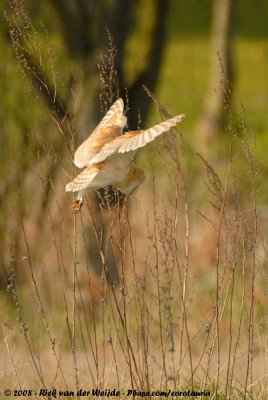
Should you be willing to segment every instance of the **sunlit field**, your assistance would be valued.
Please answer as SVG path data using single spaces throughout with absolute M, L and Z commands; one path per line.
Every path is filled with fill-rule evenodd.
M 2 132 L 6 140 L 6 150 L 0 170 L 1 177 L 14 182 L 11 178 L 16 177 L 16 187 L 10 185 L 3 196 L 1 229 L 8 287 L 0 292 L 0 390 L 32 390 L 31 394 L 37 398 L 40 388 L 66 391 L 66 398 L 74 398 L 80 390 L 118 390 L 120 398 L 135 398 L 128 390 L 133 389 L 142 393 L 160 391 L 159 398 L 177 390 L 196 392 L 196 398 L 231 399 L 266 399 L 268 394 L 267 381 L 267 200 L 268 196 L 265 183 L 267 178 L 266 151 L 268 120 L 267 45 L 265 41 L 236 38 L 233 44 L 235 81 L 233 100 L 226 127 L 216 146 L 217 156 L 199 154 L 197 130 L 203 108 L 209 80 L 209 39 L 192 37 L 186 40 L 172 39 L 167 46 L 158 84 L 147 123 L 149 127 L 169 115 L 186 114 L 185 120 L 180 125 L 139 152 L 137 159 L 146 172 L 146 180 L 133 195 L 122 200 L 117 192 L 115 206 L 111 205 L 111 193 L 106 192 L 103 200 L 96 204 L 96 194 L 90 193 L 80 215 L 72 215 L 70 208 L 73 198 L 65 193 L 64 186 L 74 174 L 71 154 L 60 162 L 60 168 L 53 174 L 53 167 L 58 157 L 58 149 L 53 147 L 51 138 L 56 134 L 58 142 L 65 140 L 73 150 L 73 142 L 79 142 L 76 131 L 70 123 L 68 133 L 56 124 L 19 70 L 15 62 L 8 65 L 0 59 L 0 71 L 6 77 L 2 84 L 8 99 L 2 112 L 2 118 L 7 119 Z M 22 160 L 27 154 L 27 180 L 22 184 L 19 168 L 13 168 L 9 175 L 4 161 L 9 157 Z M 31 119 L 38 146 L 21 147 L 21 131 L 25 125 L 24 138 L 29 134 L 26 122 Z M 65 66 L 60 56 L 55 62 L 59 91 L 65 91 Z M 64 50 L 55 39 L 55 51 L 64 54 Z M 36 155 L 33 163 L 28 161 L 30 154 Z M 18 108 L 18 92 L 23 100 Z M 38 234 L 40 226 L 44 227 L 42 237 Z M 47 164 L 52 166 L 49 174 L 46 168 Z M 6 56 L 13 60 L 11 50 Z M 34 187 L 34 192 L 26 189 Z

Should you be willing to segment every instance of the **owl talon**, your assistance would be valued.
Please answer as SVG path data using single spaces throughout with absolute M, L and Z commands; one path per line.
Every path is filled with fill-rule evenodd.
M 80 210 L 83 204 L 83 201 L 80 199 L 76 199 L 78 200 L 75 200 L 71 207 L 73 213 L 78 213 Z

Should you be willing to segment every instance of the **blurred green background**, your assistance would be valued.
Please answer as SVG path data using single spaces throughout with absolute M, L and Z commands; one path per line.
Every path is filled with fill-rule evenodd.
M 64 27 L 64 21 L 59 17 L 60 11 L 56 1 L 49 0 L 37 2 L 28 0 L 24 4 L 38 36 L 36 46 L 41 48 L 44 73 L 51 81 L 51 68 L 49 59 L 54 57 L 53 62 L 56 74 L 57 90 L 66 107 L 70 79 L 81 79 L 81 63 L 86 71 L 83 75 L 96 73 L 97 65 L 100 59 L 100 54 L 105 52 L 106 28 L 109 29 L 120 52 L 119 56 L 124 58 L 122 64 L 124 79 L 120 88 L 131 86 L 135 80 L 142 93 L 141 83 L 147 85 L 172 114 L 183 112 L 187 114 L 184 127 L 190 139 L 198 142 L 196 135 L 196 126 L 203 112 L 211 74 L 211 29 L 213 13 L 213 1 L 183 0 L 166 1 L 166 6 L 161 22 L 166 30 L 165 35 L 159 39 L 163 41 L 156 62 L 158 70 L 155 79 L 146 79 L 156 67 L 150 63 L 150 48 L 159 38 L 152 25 L 158 23 L 155 15 L 158 2 L 151 0 L 144 2 L 137 0 L 122 8 L 118 19 L 126 19 L 125 23 L 113 22 L 113 10 L 120 1 L 97 1 L 80 2 L 87 10 L 84 20 L 76 15 L 77 3 L 72 10 L 71 2 L 66 2 L 72 21 Z M 247 114 L 247 119 L 254 127 L 260 140 L 259 162 L 266 158 L 263 150 L 266 144 L 267 116 L 267 74 L 268 52 L 267 41 L 268 29 L 267 24 L 268 6 L 266 1 L 237 0 L 232 2 L 231 35 L 234 93 L 240 97 Z M 12 13 L 7 1 L 1 0 L 1 15 L 7 9 L 8 23 L 3 16 L 1 26 L 1 44 L 2 56 L 0 61 L 1 77 L 1 120 L 2 134 L 5 144 L 1 150 L 1 173 L 3 177 L 10 151 L 19 156 L 23 136 L 31 138 L 36 127 L 36 107 L 43 126 L 50 123 L 45 102 L 39 104 L 31 99 L 39 93 L 33 93 L 29 83 L 19 68 L 8 30 Z M 129 96 L 134 116 L 130 116 L 133 126 L 137 118 L 137 109 L 143 106 L 135 104 L 138 99 L 144 101 L 143 94 Z M 86 33 L 89 37 L 83 44 L 84 48 L 75 51 L 66 30 L 77 32 L 73 39 L 78 47 Z M 151 123 L 154 111 L 152 106 L 149 118 L 147 109 L 143 116 L 142 125 Z M 81 98 L 95 98 L 99 87 L 87 90 L 88 95 Z M 75 24 L 78 20 L 89 25 L 80 32 Z M 139 81 L 137 76 L 147 68 L 146 75 Z M 91 127 L 88 120 L 83 130 L 88 131 Z M 114 28 L 118 27 L 122 30 L 115 33 Z M 53 50 L 53 57 L 49 52 L 50 45 Z M 25 43 L 29 39 L 25 36 Z M 81 113 L 81 106 L 77 113 Z M 24 24 L 23 19 L 19 24 Z
M 71 161 L 75 148 L 94 129 L 101 117 L 119 95 L 123 98 L 127 107 L 128 128 L 149 127 L 168 115 L 186 114 L 186 118 L 178 127 L 182 135 L 169 133 L 138 153 L 138 163 L 146 168 L 146 180 L 130 201 L 129 211 L 135 251 L 128 260 L 123 253 L 121 267 L 120 258 L 110 243 L 105 248 L 109 271 L 116 284 L 126 275 L 125 286 L 131 289 L 126 317 L 136 319 L 138 333 L 141 321 L 131 309 L 136 300 L 142 316 L 146 308 L 155 313 L 157 301 L 164 314 L 173 298 L 178 330 L 185 322 L 178 276 L 171 274 L 170 299 L 164 300 L 155 289 L 163 285 L 171 259 L 181 264 L 176 273 L 185 277 L 186 295 L 182 302 L 186 307 L 196 354 L 209 354 L 204 326 L 211 321 L 218 298 L 216 287 L 224 286 L 222 301 L 227 304 L 219 335 L 227 346 L 234 319 L 238 330 L 235 348 L 233 368 L 238 357 L 243 369 L 252 353 L 250 331 L 255 323 L 249 320 L 256 304 L 256 341 L 263 340 L 262 356 L 265 364 L 267 351 L 267 250 L 268 214 L 267 165 L 268 126 L 268 0 L 0 0 L 1 21 L 0 26 L 0 112 L 1 134 L 0 159 L 0 305 L 6 346 L 8 328 L 15 355 L 19 356 L 28 334 L 34 348 L 42 349 L 46 366 L 43 370 L 51 372 L 46 357 L 55 344 L 49 335 L 49 344 L 43 347 L 39 326 L 49 333 L 49 323 L 68 360 L 75 351 L 75 312 L 83 307 L 81 333 L 89 328 L 98 333 L 103 329 L 103 343 L 96 341 L 96 349 L 109 346 L 114 342 L 107 337 L 118 325 L 110 317 L 109 292 L 105 279 L 100 279 L 103 267 L 91 215 L 86 205 L 75 221 L 70 211 L 71 198 L 63 188 L 76 172 Z M 226 184 L 230 143 L 232 148 L 231 174 L 223 233 L 218 211 L 222 205 L 221 191 L 215 197 L 215 181 L 209 181 L 209 171 L 216 182 L 218 175 Z M 99 211 L 97 195 L 88 193 L 88 204 L 92 207 L 95 225 L 105 237 L 113 217 Z M 119 212 L 118 225 L 113 237 L 127 241 L 129 234 Z M 159 353 L 159 336 L 169 340 L 164 329 L 151 340 L 153 330 L 148 322 L 149 341 Z M 149 249 L 155 248 L 160 267 L 160 278 L 155 276 L 155 259 L 147 260 Z M 257 214 L 264 223 L 261 237 L 262 247 L 254 240 L 257 228 Z M 138 276 L 141 288 L 148 289 L 150 303 L 132 284 Z M 215 169 L 215 174 L 197 157 L 199 151 Z M 176 336 L 183 349 L 192 347 L 182 340 L 184 327 Z M 149 97 L 143 85 L 151 91 L 165 110 Z M 177 142 L 176 156 L 180 163 L 172 162 L 174 151 L 174 137 Z M 229 300 L 229 284 L 235 276 L 235 284 Z M 110 323 L 98 318 L 102 308 Z M 244 353 L 244 358 L 235 353 L 238 343 Z M 116 296 L 121 300 L 121 288 L 115 284 Z M 17 314 L 24 338 L 17 331 Z M 265 378 L 268 372 L 260 370 L 257 359 L 256 368 Z M 223 243 L 217 243 L 216 226 Z M 173 353 L 166 349 L 166 358 L 173 358 Z M 256 273 L 256 282 L 252 280 L 251 268 Z M 155 194 L 154 171 L 158 174 Z M 107 289 L 108 306 L 103 300 Z M 96 309 L 94 330 L 91 323 Z M 121 365 L 120 353 L 115 364 Z M 73 315 L 73 332 L 69 327 Z M 216 277 L 217 268 L 224 272 Z M 178 254 L 173 258 L 174 244 Z M 87 354 L 85 345 L 80 354 Z M 230 351 L 225 347 L 223 358 Z M 232 317 L 232 305 L 237 310 Z M 244 335 L 239 343 L 241 328 Z M 146 268 L 149 279 L 144 279 Z M 256 155 L 251 159 L 250 150 Z M 160 371 L 156 363 L 153 368 Z
M 173 113 L 187 112 L 186 126 L 192 129 L 203 110 L 210 73 L 210 48 L 213 1 L 205 0 L 201 2 L 197 0 L 172 0 L 166 2 L 169 6 L 164 17 L 167 34 L 161 55 L 160 75 L 157 80 L 156 87 L 152 87 L 161 102 Z M 254 3 L 249 0 L 233 0 L 232 33 L 232 55 L 234 67 L 234 87 L 243 102 L 250 122 L 254 123 L 259 135 L 264 135 L 267 124 L 267 116 L 265 112 L 267 105 L 267 72 L 268 52 L 267 43 L 268 29 L 267 25 L 268 7 L 266 0 L 258 0 Z M 1 119 L 2 133 L 8 141 L 13 141 L 15 136 L 19 136 L 22 129 L 30 131 L 34 122 L 31 101 L 20 102 L 22 98 L 31 98 L 32 94 L 22 78 L 8 32 L 8 24 L 3 16 L 1 26 L 1 92 L 6 95 L 1 97 Z M 55 67 L 60 84 L 56 87 L 64 97 L 70 74 L 75 74 L 76 63 L 79 63 L 79 56 L 70 53 L 60 20 L 55 10 L 54 2 L 49 0 L 37 2 L 27 0 L 25 6 L 37 33 L 44 57 L 48 56 L 46 46 L 52 46 L 55 57 Z M 143 2 L 138 0 L 133 2 L 132 18 L 133 26 L 128 30 L 124 45 L 124 66 L 126 70 L 126 83 L 131 84 L 138 71 L 146 61 L 148 44 L 150 33 L 148 21 L 153 18 L 156 1 Z M 106 27 L 111 30 L 112 36 L 120 36 L 120 32 L 114 33 L 109 25 L 109 18 L 105 14 L 106 20 L 95 21 L 88 30 L 90 35 L 94 36 L 95 46 L 102 49 L 106 34 Z M 94 1 L 88 1 L 93 20 L 105 13 L 100 8 L 110 8 L 113 1 L 101 1 L 101 7 Z M 8 7 L 8 2 L 1 0 L 1 15 Z M 97 61 L 92 58 L 92 63 Z M 141 82 L 146 85 L 147 81 Z

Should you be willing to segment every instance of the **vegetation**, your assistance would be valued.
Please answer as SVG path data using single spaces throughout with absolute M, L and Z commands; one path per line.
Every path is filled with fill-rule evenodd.
M 70 213 L 71 200 L 64 191 L 64 185 L 73 172 L 71 164 L 74 147 L 83 134 L 79 127 L 80 109 L 78 86 L 69 81 L 70 73 L 76 82 L 81 78 L 79 60 L 72 60 L 63 37 L 55 27 L 52 2 L 27 2 L 27 11 L 19 7 L 19 22 L 23 22 L 23 43 L 12 37 L 13 49 L 8 38 L 8 29 L 15 23 L 9 11 L 0 38 L 4 57 L 0 62 L 2 91 L 1 104 L 2 147 L 0 151 L 1 197 L 1 289 L 0 293 L 1 361 L 0 390 L 32 390 L 38 394 L 40 389 L 69 391 L 69 399 L 81 389 L 120 390 L 120 398 L 135 397 L 127 391 L 209 391 L 211 399 L 263 399 L 267 397 L 267 323 L 266 319 L 267 265 L 267 195 L 264 184 L 266 176 L 267 91 L 265 86 L 266 68 L 266 45 L 262 19 L 252 12 L 249 1 L 237 2 L 241 24 L 233 44 L 235 70 L 231 104 L 225 110 L 227 122 L 220 138 L 208 145 L 214 151 L 205 157 L 200 151 L 195 133 L 202 113 L 209 80 L 209 37 L 208 22 L 211 17 L 210 0 L 199 15 L 200 1 L 180 2 L 181 12 L 174 1 L 167 17 L 168 35 L 154 96 L 147 88 L 138 87 L 152 105 L 146 121 L 144 116 L 141 122 L 147 126 L 171 114 L 185 113 L 187 117 L 179 129 L 166 135 L 141 152 L 139 161 L 147 170 L 146 180 L 134 196 L 112 202 L 107 191 L 96 204 L 95 194 L 89 194 L 85 210 L 77 217 Z M 110 33 L 108 43 L 92 68 L 99 64 L 100 86 L 95 86 L 102 96 L 95 106 L 103 113 L 107 103 L 120 92 L 128 103 L 130 119 L 140 124 L 136 105 L 114 79 L 116 46 Z M 46 85 L 34 86 L 28 60 L 20 58 L 25 45 L 32 51 L 45 72 L 54 95 L 51 109 L 41 92 Z M 141 44 L 142 31 L 137 24 L 128 38 L 124 66 L 131 73 L 124 79 L 132 86 L 136 73 L 132 60 L 139 51 L 146 53 Z M 259 19 L 256 31 L 248 28 L 249 16 L 253 21 Z M 61 107 L 67 100 L 71 110 L 61 115 Z M 194 29 L 189 20 L 197 20 L 201 14 L 201 20 Z M 150 16 L 154 1 L 144 13 Z M 177 17 L 184 21 L 178 28 Z M 264 12 L 268 8 L 261 2 Z

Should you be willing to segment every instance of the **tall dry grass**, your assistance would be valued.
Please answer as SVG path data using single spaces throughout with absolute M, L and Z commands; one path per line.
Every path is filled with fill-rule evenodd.
M 144 149 L 143 163 L 147 168 L 147 179 L 132 197 L 111 202 L 108 190 L 97 205 L 92 193 L 88 195 L 87 204 L 79 215 L 71 215 L 69 208 L 72 200 L 64 193 L 64 186 L 71 172 L 72 151 L 76 134 L 75 123 L 64 125 L 55 112 L 51 116 L 60 135 L 66 143 L 68 163 L 65 159 L 52 177 L 43 166 L 58 158 L 37 133 L 37 157 L 27 171 L 27 180 L 18 170 L 17 183 L 16 213 L 10 215 L 10 229 L 7 229 L 9 283 L 7 292 L 1 299 L 1 389 L 28 390 L 38 393 L 40 388 L 69 391 L 69 399 L 82 388 L 90 391 L 94 388 L 120 390 L 120 398 L 136 397 L 128 393 L 129 389 L 143 392 L 179 390 L 210 392 L 210 398 L 225 399 L 267 398 L 267 339 L 265 303 L 265 270 L 267 263 L 267 248 L 258 211 L 257 201 L 260 178 L 254 154 L 254 136 L 249 129 L 241 106 L 238 115 L 232 116 L 226 129 L 226 153 L 221 163 L 206 159 L 201 155 L 191 155 L 200 159 L 200 168 L 194 177 L 185 152 L 183 126 L 181 134 L 175 129 L 154 143 L 150 149 Z M 113 72 L 113 51 L 100 66 L 102 91 L 101 102 L 104 112 L 115 95 Z M 30 212 L 27 189 L 30 179 L 31 189 L 40 194 L 43 201 L 42 236 L 38 236 L 37 222 L 28 218 Z M 159 112 L 159 118 L 166 118 L 168 113 L 147 89 Z M 93 242 L 94 254 L 89 254 L 88 241 Z M 20 45 L 15 42 L 16 50 L 21 50 Z M 241 169 L 246 172 L 241 180 Z M 196 398 L 209 398 L 201 394 Z

